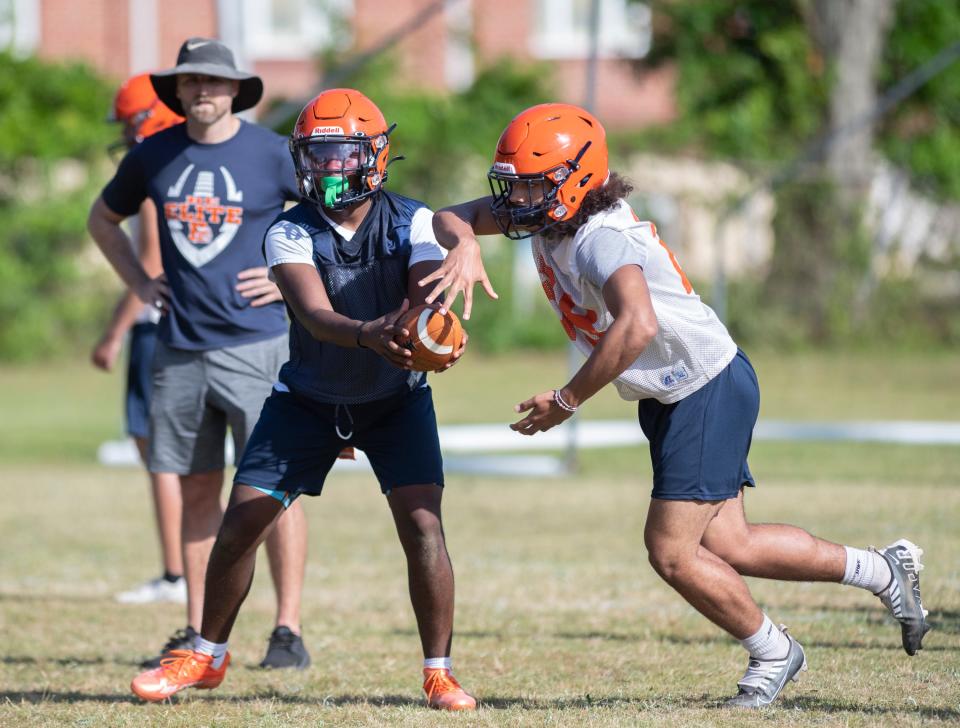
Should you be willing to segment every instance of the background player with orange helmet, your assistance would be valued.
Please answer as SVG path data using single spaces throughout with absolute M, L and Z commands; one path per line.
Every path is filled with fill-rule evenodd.
M 447 306 L 461 290 L 465 295 L 464 319 L 469 317 L 471 287 L 480 281 L 491 295 L 475 235 L 501 232 L 513 239 L 532 237 L 532 249 L 543 287 L 567 334 L 587 360 L 565 385 L 536 394 L 515 408 L 527 414 L 510 428 L 528 437 L 562 423 L 603 386 L 613 381 L 623 399 L 637 401 L 639 422 L 650 443 L 654 485 L 645 530 L 645 541 L 653 568 L 696 609 L 741 642 L 749 652 L 749 665 L 730 706 L 757 707 L 772 703 L 787 682 L 807 666 L 803 650 L 782 626 L 778 629 L 753 599 L 742 576 L 851 584 L 875 592 L 901 625 L 903 647 L 913 656 L 928 627 L 919 593 L 920 548 L 903 539 L 880 551 L 855 549 L 827 542 L 791 525 L 749 524 L 744 513 L 744 490 L 755 485 L 746 461 L 759 408 L 759 389 L 752 365 L 711 309 L 699 299 L 673 254 L 659 238 L 654 224 L 639 220 L 626 201 L 631 185 L 609 170 L 604 128 L 592 114 L 568 104 L 544 104 L 523 111 L 501 135 L 489 177 L 493 196 L 446 208 L 433 217 L 438 241 L 452 251 L 441 268 L 421 281 L 424 286 L 436 280 L 427 301 L 448 288 Z
M 378 107 L 364 95 L 350 88 L 324 91 L 305 106 L 296 123 L 289 145 L 304 201 L 280 215 L 265 236 L 265 252 L 291 313 L 290 360 L 284 365 L 239 464 L 229 505 L 209 562 L 201 636 L 193 651 L 180 653 L 161 668 L 141 674 L 132 683 L 133 692 L 148 700 L 161 700 L 187 687 L 213 688 L 222 681 L 228 665 L 227 640 L 253 577 L 255 546 L 267 536 L 280 514 L 302 494 L 319 495 L 331 466 L 345 444 L 365 451 L 389 504 L 407 560 L 410 593 L 424 653 L 423 686 L 430 707 L 451 710 L 474 709 L 476 702 L 452 676 L 450 657 L 453 627 L 454 582 L 440 517 L 444 479 L 432 395 L 424 373 L 411 370 L 408 351 L 395 344 L 394 335 L 410 333 L 395 323 L 410 304 L 421 304 L 426 292 L 416 282 L 438 268 L 444 255 L 431 230 L 433 213 L 423 203 L 385 191 L 391 131 Z
M 145 305 L 128 290 L 120 299 L 104 332 L 90 356 L 94 365 L 107 372 L 112 369 L 120 353 L 126 334 L 130 332 L 125 404 L 126 431 L 133 438 L 144 464 L 147 457 L 152 363 L 160 314 L 154 307 Z M 179 479 L 168 473 L 149 473 L 163 564 L 163 574 L 115 597 L 121 603 L 143 603 L 165 601 L 184 603 L 186 599 L 186 586 L 183 574 L 180 531 L 181 501 Z M 111 150 L 129 150 L 154 133 L 184 121 L 159 100 L 146 73 L 129 78 L 116 93 L 111 121 L 122 124 L 122 139 L 111 146 Z M 140 212 L 125 221 L 144 269 L 153 277 L 162 273 L 155 205 L 147 198 L 141 205 Z

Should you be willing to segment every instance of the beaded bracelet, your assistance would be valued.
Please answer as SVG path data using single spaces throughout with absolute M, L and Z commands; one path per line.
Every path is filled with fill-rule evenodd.
M 553 392 L 553 398 L 555 403 L 563 410 L 569 413 L 573 413 L 577 411 L 577 407 L 569 404 L 563 399 L 559 389 L 555 389 Z

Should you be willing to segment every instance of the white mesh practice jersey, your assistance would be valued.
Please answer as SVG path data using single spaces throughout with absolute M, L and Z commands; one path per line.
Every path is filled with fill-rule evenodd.
M 550 241 L 538 235 L 533 238 L 532 250 L 544 289 L 568 335 L 587 357 L 614 320 L 603 299 L 602 286 L 613 272 L 624 265 L 636 264 L 643 270 L 658 323 L 658 333 L 641 354 L 614 382 L 621 397 L 627 400 L 654 399 L 666 404 L 676 402 L 693 393 L 722 371 L 735 356 L 737 346 L 714 312 L 695 293 L 672 252 L 660 241 L 654 223 L 640 221 L 626 202 L 621 200 L 617 208 L 591 216 L 573 237 Z

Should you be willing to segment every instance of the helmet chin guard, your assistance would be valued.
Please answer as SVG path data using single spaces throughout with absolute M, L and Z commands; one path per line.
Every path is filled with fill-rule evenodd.
M 324 134 L 297 139 L 291 139 L 289 144 L 301 193 L 306 198 L 326 209 L 344 209 L 356 204 L 378 192 L 386 180 L 386 159 L 392 127 L 372 138 L 359 135 L 350 136 Z

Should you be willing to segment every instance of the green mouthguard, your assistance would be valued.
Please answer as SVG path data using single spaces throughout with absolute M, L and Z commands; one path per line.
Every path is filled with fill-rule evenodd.
M 324 193 L 324 205 L 328 207 L 332 207 L 349 187 L 348 181 L 343 176 L 329 176 L 321 178 L 321 188 Z

